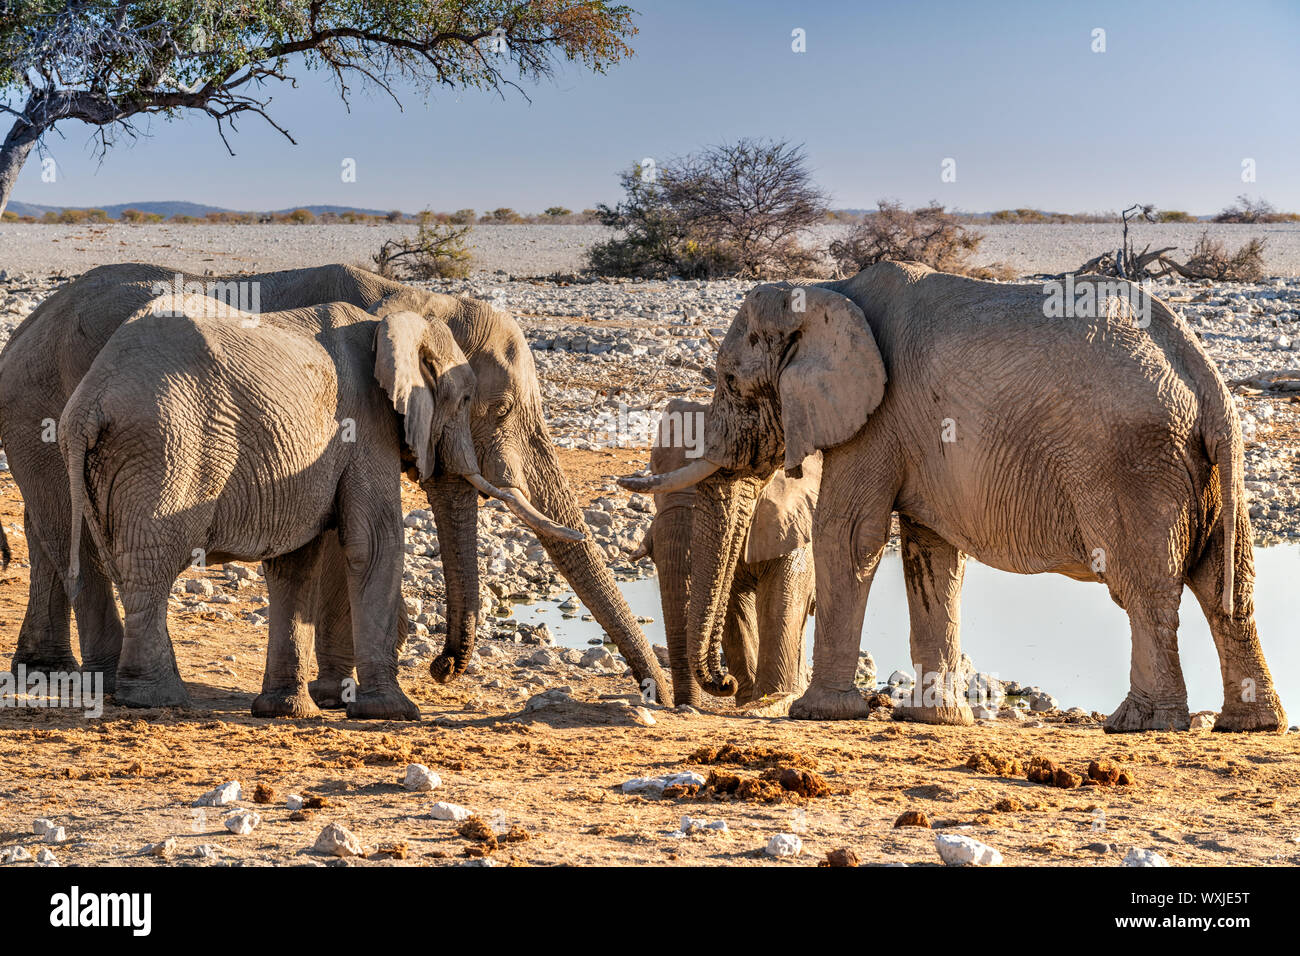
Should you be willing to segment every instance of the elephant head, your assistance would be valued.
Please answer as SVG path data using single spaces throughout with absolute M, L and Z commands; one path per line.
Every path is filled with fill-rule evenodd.
M 761 494 L 778 467 L 793 479 L 802 476 L 804 461 L 816 451 L 833 447 L 853 438 L 883 399 L 886 374 L 872 331 L 861 309 L 847 298 L 825 287 L 778 285 L 759 286 L 746 297 L 720 347 L 713 400 L 706 421 L 703 456 L 675 471 L 646 478 L 623 478 L 620 483 L 631 490 L 662 494 L 694 486 L 696 493 L 691 549 L 692 559 L 687 648 L 697 680 L 705 691 L 721 697 L 735 693 L 736 681 L 721 666 L 721 642 L 736 565 L 744 556 L 749 528 Z
M 468 410 L 470 431 L 483 479 L 505 496 L 501 500 L 536 532 L 547 553 L 583 603 L 616 644 L 643 690 L 651 689 L 658 703 L 672 705 L 671 685 L 607 567 L 602 553 L 588 536 L 571 529 L 584 527 L 582 512 L 562 470 L 545 421 L 538 378 L 530 349 L 515 319 L 480 300 L 409 290 L 396 291 L 369 310 L 380 318 L 408 308 L 445 324 L 465 353 L 475 376 L 475 393 Z M 455 604 L 463 605 L 462 615 L 476 616 L 478 588 L 456 596 L 448 579 L 449 626 Z M 435 678 L 449 681 L 457 672 L 446 671 L 445 654 L 432 665 Z M 439 538 L 445 564 L 450 552 L 439 521 Z M 473 519 L 474 508 L 456 509 Z
M 442 654 L 433 662 L 431 673 L 444 682 L 464 672 L 474 648 L 477 617 L 478 575 L 476 525 L 476 496 L 481 493 L 503 501 L 541 535 L 580 538 L 580 533 L 544 520 L 532 520 L 510 492 L 501 490 L 481 475 L 470 426 L 471 407 L 476 391 L 476 376 L 447 326 L 410 311 L 394 311 L 385 315 L 375 328 L 375 376 L 403 420 L 403 440 L 414 459 L 409 476 L 421 483 L 433 511 L 442 550 L 448 605 L 448 638 Z

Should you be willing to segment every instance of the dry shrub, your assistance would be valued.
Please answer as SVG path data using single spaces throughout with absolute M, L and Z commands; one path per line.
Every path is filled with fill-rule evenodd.
M 413 239 L 387 240 L 373 258 L 376 273 L 389 278 L 462 278 L 468 276 L 472 262 L 472 255 L 465 246 L 465 239 L 472 230 L 469 225 L 459 226 L 437 222 L 432 212 L 427 209 L 419 214 L 417 234 Z
M 1200 236 L 1186 265 L 1186 269 L 1203 277 L 1223 281 L 1258 281 L 1264 277 L 1263 253 L 1266 240 L 1261 238 L 1252 238 L 1233 253 L 1228 252 L 1223 241 L 1210 238 L 1207 229 Z
M 981 243 L 983 237 L 966 229 L 958 218 L 936 203 L 908 211 L 899 202 L 882 200 L 876 213 L 869 215 L 845 238 L 831 243 L 828 251 L 842 273 L 851 274 L 883 260 L 919 262 L 943 272 L 966 273 L 970 268 L 969 259 Z

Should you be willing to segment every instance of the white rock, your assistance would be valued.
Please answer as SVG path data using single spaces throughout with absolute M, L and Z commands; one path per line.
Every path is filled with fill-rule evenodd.
M 802 842 L 799 836 L 794 834 L 783 833 L 772 836 L 765 847 L 765 854 L 780 858 L 798 856 L 802 850 Z
M 1129 867 L 1169 867 L 1170 865 L 1162 856 L 1154 851 L 1134 847 L 1130 849 L 1122 861 L 1124 866 Z
M 322 830 L 313 846 L 314 851 L 339 857 L 358 856 L 364 855 L 358 838 L 339 823 L 331 823 Z
M 31 854 L 25 847 L 19 846 L 15 847 L 7 848 L 0 852 L 0 862 L 5 864 L 12 863 L 30 862 L 34 859 Z
M 224 820 L 225 828 L 237 835 L 249 835 L 260 824 L 261 818 L 258 813 L 248 810 L 241 810 L 227 816 Z
M 193 802 L 192 807 L 216 807 L 225 806 L 240 800 L 242 795 L 241 785 L 236 781 L 230 781 L 206 793 Z
M 162 858 L 168 858 L 175 852 L 177 845 L 177 841 L 175 837 L 170 837 L 163 841 L 146 845 L 142 851 L 142 855 L 152 856 Z
M 289 794 L 286 798 L 286 805 L 288 810 L 293 811 L 297 811 L 302 809 L 304 805 L 304 800 L 300 795 L 294 794 Z
M 465 820 L 470 816 L 470 811 L 461 806 L 446 802 L 437 802 L 430 807 L 429 818 L 458 822 Z
M 622 792 L 629 794 L 638 793 L 654 793 L 661 794 L 667 786 L 688 786 L 692 785 L 703 786 L 707 780 L 701 775 L 694 772 L 684 772 L 655 777 L 634 778 L 625 782 L 621 786 Z
M 187 593 L 200 595 L 204 597 L 212 597 L 214 593 L 214 587 L 212 581 L 206 578 L 192 578 L 185 581 L 185 590 Z
M 36 864 L 40 866 L 55 867 L 61 866 L 54 853 L 45 847 L 37 851 L 35 858 Z
M 55 824 L 49 818 L 38 818 L 34 820 L 32 831 L 36 836 L 43 836 L 49 831 L 55 828 Z
M 945 865 L 971 865 L 980 866 L 1001 865 L 1002 857 L 999 851 L 970 837 L 958 835 L 936 834 L 935 839 L 936 848 Z
M 440 776 L 423 764 L 412 764 L 407 767 L 403 785 L 406 790 L 416 792 L 425 792 L 430 791 L 442 784 Z
M 914 683 L 914 678 L 909 674 L 900 670 L 895 670 L 889 677 L 887 683 L 892 686 L 895 686 Z
M 67 840 L 67 836 L 63 826 L 57 826 L 47 830 L 44 834 L 44 842 L 51 844 L 61 844 Z
M 194 852 L 194 856 L 200 858 L 216 858 L 216 848 L 209 844 L 202 844 L 195 848 Z

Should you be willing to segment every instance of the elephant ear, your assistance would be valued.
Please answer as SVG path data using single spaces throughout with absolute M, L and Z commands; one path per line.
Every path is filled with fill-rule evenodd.
M 863 427 L 868 417 L 883 399 L 887 375 L 874 336 L 863 312 L 853 301 L 838 293 L 816 286 L 769 287 L 760 303 L 760 322 L 786 333 L 785 351 L 778 373 L 778 387 L 782 410 L 786 472 L 797 476 L 803 460 L 815 450 L 829 448 L 847 441 Z
M 812 542 L 812 521 L 818 498 L 822 467 L 821 452 L 815 452 L 803 462 L 801 478 L 792 478 L 778 470 L 758 498 L 745 546 L 744 561 L 750 564 L 782 557 Z
M 388 395 L 394 408 L 403 418 L 404 442 L 416 457 L 416 466 L 421 479 L 432 477 L 437 468 L 437 448 L 444 431 L 458 414 L 467 414 L 461 401 L 473 391 L 473 375 L 464 356 L 446 327 L 409 311 L 390 313 L 378 323 L 375 332 L 375 378 Z

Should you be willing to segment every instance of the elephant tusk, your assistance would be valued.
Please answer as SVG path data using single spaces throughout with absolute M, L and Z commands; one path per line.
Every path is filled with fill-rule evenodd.
M 553 522 L 534 508 L 520 489 L 512 488 L 499 489 L 477 473 L 461 476 L 471 485 L 486 496 L 502 501 L 516 516 L 535 532 L 541 536 L 576 542 L 583 540 L 586 535 L 582 532 Z
M 691 487 L 719 470 L 722 466 L 702 458 L 675 470 L 656 475 L 646 476 L 622 476 L 616 481 L 621 487 L 634 492 L 663 494 L 684 490 Z

